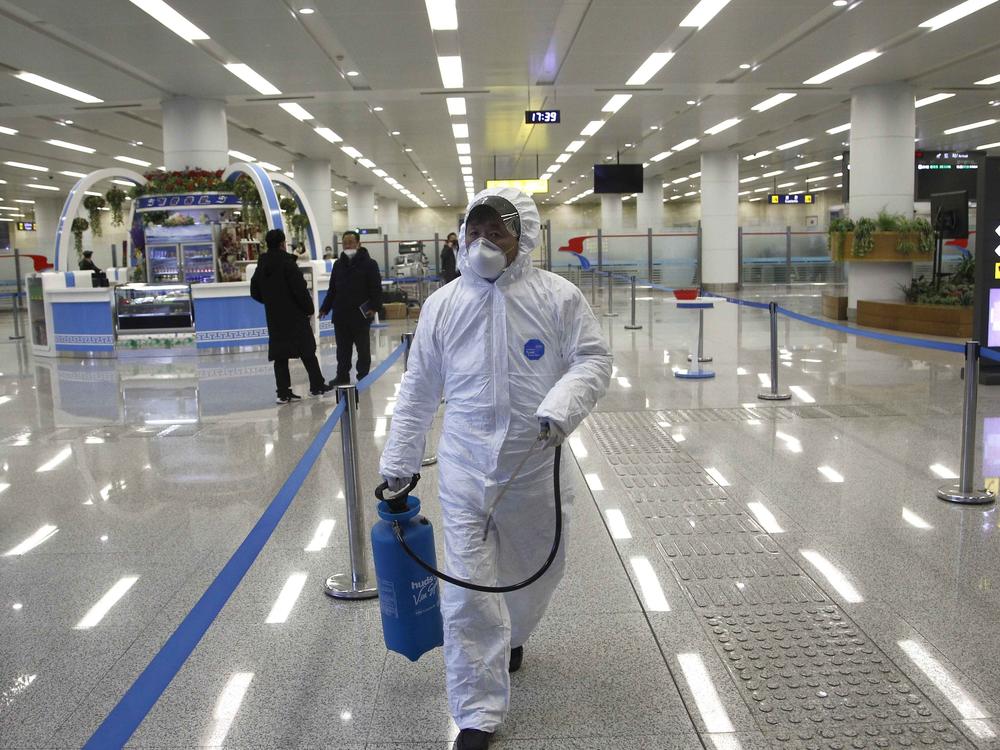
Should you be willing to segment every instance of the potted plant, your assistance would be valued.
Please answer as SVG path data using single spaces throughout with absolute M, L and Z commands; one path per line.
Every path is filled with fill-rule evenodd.
M 104 195 L 111 210 L 111 224 L 115 227 L 121 227 L 124 223 L 123 207 L 126 200 L 127 194 L 120 187 L 114 186 Z
M 83 218 L 79 217 L 74 219 L 71 225 L 71 231 L 74 237 L 74 245 L 77 255 L 78 262 L 82 259 L 83 247 L 82 238 L 84 233 L 90 226 L 88 221 Z
M 929 222 L 924 218 L 911 219 L 882 210 L 875 218 L 862 218 L 853 223 L 848 220 L 837 220 L 830 225 L 830 245 L 832 257 L 844 261 L 865 260 L 883 262 L 906 262 L 916 255 L 930 255 L 934 248 L 934 232 Z
M 309 225 L 308 217 L 304 214 L 294 214 L 290 220 L 291 228 L 292 226 L 293 236 L 297 242 L 301 242 L 305 231 Z
M 101 209 L 106 206 L 106 202 L 104 198 L 100 196 L 87 196 L 83 202 L 84 208 L 88 211 L 89 219 L 89 225 L 95 237 L 102 236 L 101 217 Z

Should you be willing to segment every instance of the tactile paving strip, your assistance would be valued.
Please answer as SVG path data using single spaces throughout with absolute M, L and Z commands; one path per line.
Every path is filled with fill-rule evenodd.
M 672 415 L 709 410 L 683 410 L 657 413 L 603 413 L 590 415 L 590 430 L 653 534 L 663 553 L 749 707 L 774 747 L 798 749 L 817 748 L 971 747 L 961 734 L 821 588 L 791 559 L 740 505 L 726 494 L 660 425 Z M 781 407 L 756 411 L 771 411 L 820 407 Z
M 716 408 L 665 410 L 656 413 L 657 420 L 673 425 L 678 424 L 687 424 L 746 421 L 752 419 L 759 419 L 769 421 L 788 421 L 799 419 L 855 418 L 870 417 L 900 417 L 905 415 L 897 410 L 887 406 L 876 404 L 845 404 L 820 406 L 808 405 L 784 406 L 769 407 L 761 406 L 730 408 Z

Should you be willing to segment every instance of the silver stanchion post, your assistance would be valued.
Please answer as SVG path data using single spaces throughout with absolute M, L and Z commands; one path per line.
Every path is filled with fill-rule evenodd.
M 638 330 L 643 327 L 636 322 L 636 276 L 632 275 L 630 280 L 631 292 L 631 322 L 624 327 L 628 330 Z
M 15 292 L 12 298 L 12 306 L 14 334 L 8 338 L 11 340 L 22 340 L 24 336 L 21 331 L 20 310 L 20 298 L 22 290 L 22 280 L 20 266 L 20 260 L 19 249 L 15 247 L 14 251 L 15 271 L 16 282 L 15 287 Z
M 977 391 L 979 375 L 979 342 L 970 341 L 966 343 L 966 358 L 964 371 L 965 387 L 963 406 L 960 477 L 958 484 L 945 485 L 937 491 L 937 497 L 942 500 L 960 504 L 986 504 L 994 501 L 994 494 L 987 489 L 974 489 L 975 451 L 977 419 Z
M 792 397 L 790 393 L 779 393 L 778 386 L 778 358 L 777 303 L 773 301 L 769 303 L 770 325 L 770 390 L 758 394 L 759 399 L 772 401 L 783 400 L 788 400 Z
M 618 314 L 613 310 L 613 273 L 609 272 L 607 275 L 608 290 L 607 299 L 607 310 L 604 314 L 605 317 L 617 317 Z
M 347 520 L 351 569 L 349 573 L 332 575 L 326 580 L 325 593 L 333 598 L 344 599 L 368 599 L 377 596 L 375 578 L 370 568 L 367 553 L 367 530 L 361 493 L 357 451 L 357 407 L 356 402 L 357 390 L 355 385 L 337 386 L 338 399 L 342 399 L 345 407 L 341 422 L 343 463 L 344 467 Z
M 699 309 L 699 325 L 697 351 L 697 361 L 703 363 L 712 362 L 713 358 L 704 354 L 704 309 Z M 687 358 L 690 361 L 695 361 L 695 355 L 689 354 Z
M 405 348 L 403 356 L 404 362 L 404 372 L 406 372 L 408 368 L 408 360 L 413 341 L 414 333 L 404 333 L 401 338 Z M 437 459 L 436 455 L 431 455 L 422 459 L 421 466 L 429 466 L 437 464 Z

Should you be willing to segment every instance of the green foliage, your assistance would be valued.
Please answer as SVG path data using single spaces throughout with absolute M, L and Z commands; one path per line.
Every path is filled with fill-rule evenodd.
M 290 197 L 282 197 L 279 202 L 281 211 L 290 215 L 295 213 L 298 208 L 296 201 Z
M 876 231 L 885 232 L 892 232 L 905 231 L 901 228 L 909 222 L 903 215 L 890 213 L 883 208 L 878 214 L 875 220 Z
M 835 218 L 830 223 L 828 234 L 828 245 L 831 257 L 835 258 L 839 257 L 842 253 L 843 242 L 845 233 L 854 231 L 855 225 L 853 221 L 849 218 Z
M 864 218 L 858 220 L 855 225 L 853 242 L 852 255 L 855 257 L 864 257 L 870 254 L 874 248 L 874 233 L 877 229 L 877 222 L 871 219 Z
M 71 225 L 71 231 L 74 236 L 74 247 L 77 253 L 78 263 L 82 255 L 83 249 L 82 240 L 83 232 L 90 228 L 89 222 L 85 219 L 79 217 L 74 219 Z
M 124 217 L 123 208 L 127 195 L 122 189 L 116 186 L 113 186 L 105 195 L 107 202 L 111 209 L 111 220 L 112 226 L 119 227 L 123 226 L 124 222 Z
M 301 240 L 306 229 L 309 225 L 308 217 L 304 214 L 296 214 L 291 217 L 290 222 L 293 231 L 293 235 L 297 241 Z
M 100 196 L 87 196 L 83 201 L 83 207 L 88 211 L 90 227 L 95 237 L 102 236 L 101 217 L 101 209 L 106 206 L 106 202 L 104 198 Z
M 906 301 L 911 304 L 929 304 L 953 306 L 972 306 L 974 298 L 974 284 L 966 280 L 965 272 L 960 270 L 961 277 L 957 274 L 953 276 L 947 281 L 938 285 L 922 276 L 912 281 L 910 285 L 900 285 Z

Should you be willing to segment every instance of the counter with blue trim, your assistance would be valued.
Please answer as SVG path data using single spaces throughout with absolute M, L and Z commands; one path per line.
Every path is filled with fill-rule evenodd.
M 29 276 L 29 321 L 34 354 L 46 357 L 114 357 L 126 349 L 133 355 L 157 348 L 135 343 L 144 336 L 143 330 L 118 330 L 115 319 L 114 286 L 127 283 L 128 269 L 109 269 L 107 273 L 112 287 L 93 287 L 90 272 L 45 273 Z M 188 329 L 171 342 L 175 353 L 214 353 L 245 347 L 264 347 L 269 342 L 264 307 L 249 296 L 249 279 L 256 266 L 247 265 L 247 281 L 191 284 L 190 290 L 194 330 Z M 326 293 L 332 262 L 319 260 L 302 264 L 317 311 Z M 314 316 L 311 321 L 317 341 L 333 335 L 332 321 Z M 172 334 L 151 330 L 148 337 L 160 346 Z

